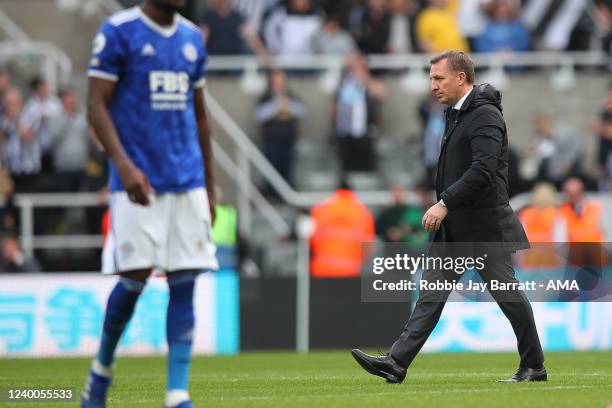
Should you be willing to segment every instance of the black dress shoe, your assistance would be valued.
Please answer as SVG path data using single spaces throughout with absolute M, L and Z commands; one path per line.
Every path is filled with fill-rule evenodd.
M 390 383 L 401 383 L 404 379 L 406 375 L 406 368 L 400 366 L 390 355 L 380 356 L 372 356 L 365 353 L 358 349 L 354 349 L 350 352 L 355 359 L 368 373 L 385 378 Z
M 544 366 L 538 369 L 534 369 L 526 367 L 520 367 L 517 371 L 511 378 L 507 379 L 501 379 L 496 382 L 512 382 L 535 381 L 547 381 L 547 372 Z

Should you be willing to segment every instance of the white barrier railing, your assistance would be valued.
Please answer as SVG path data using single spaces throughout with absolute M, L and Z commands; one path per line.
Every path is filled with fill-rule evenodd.
M 18 41 L 6 41 L 0 42 L 0 59 L 5 61 L 11 58 L 26 55 L 33 55 L 40 56 L 43 60 L 41 68 L 41 73 L 46 80 L 52 90 L 57 90 L 61 84 L 65 84 L 69 81 L 72 71 L 72 62 L 65 52 L 59 48 L 49 43 L 25 40 Z
M 94 207 L 103 205 L 97 193 L 33 193 L 31 194 L 17 194 L 15 198 L 15 204 L 20 210 L 20 236 L 23 249 L 28 256 L 33 256 L 34 249 L 51 248 L 94 248 L 102 246 L 102 235 L 40 236 L 34 236 L 34 208 L 57 207 Z
M 212 119 L 216 121 L 237 148 L 238 160 L 239 165 L 242 161 L 250 162 L 274 188 L 285 201 L 294 206 L 307 208 L 328 198 L 331 192 L 299 192 L 290 186 L 255 145 L 246 133 L 222 107 L 208 91 L 206 97 L 207 107 L 210 112 Z M 392 195 L 387 191 L 363 191 L 358 193 L 359 198 L 367 205 L 383 205 L 391 203 Z M 249 174 L 247 170 L 241 169 L 244 174 Z
M 544 67 L 556 67 L 567 64 L 574 66 L 606 67 L 611 58 L 601 50 L 590 51 L 561 52 L 541 51 L 513 53 L 509 52 L 499 53 L 471 53 L 470 55 L 478 68 L 488 68 L 502 66 Z M 238 56 L 215 56 L 210 58 L 208 69 L 214 71 L 239 71 L 256 65 L 262 67 L 268 65 L 285 69 L 312 69 L 321 70 L 335 67 L 344 63 L 343 57 L 323 55 L 306 55 L 272 56 L 267 59 L 244 55 Z M 429 68 L 432 55 L 426 54 L 372 54 L 366 56 L 371 69 L 405 69 L 412 68 L 425 69 Z
M 6 41 L 0 42 L 0 60 L 5 61 L 8 59 L 24 55 L 37 55 L 43 58 L 41 69 L 43 75 L 48 82 L 51 90 L 57 90 L 60 84 L 67 83 L 72 72 L 72 62 L 66 53 L 61 49 L 52 44 L 44 42 L 32 41 L 25 31 L 23 31 L 0 7 L 0 29 L 4 31 L 10 41 Z

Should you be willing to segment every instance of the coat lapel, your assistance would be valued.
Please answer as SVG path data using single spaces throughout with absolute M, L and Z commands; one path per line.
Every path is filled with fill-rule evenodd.
M 454 119 L 451 118 L 447 123 L 448 128 L 444 133 L 444 135 L 442 141 L 441 150 L 443 150 L 448 140 L 456 128 L 460 121 L 460 116 L 461 116 L 458 111 Z M 447 112 L 447 117 L 451 112 L 452 108 L 448 108 L 450 109 Z
M 456 112 L 456 116 L 447 122 L 448 129 L 445 133 L 442 142 L 441 148 L 441 152 L 454 131 L 460 122 L 462 114 L 466 111 L 468 107 L 471 103 L 475 94 L 474 87 L 470 92 L 463 104 L 461 108 Z M 452 111 L 453 107 L 451 105 L 445 112 L 447 118 Z

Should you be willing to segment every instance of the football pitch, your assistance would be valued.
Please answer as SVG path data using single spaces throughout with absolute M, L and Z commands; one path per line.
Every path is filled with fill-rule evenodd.
M 468 407 L 472 408 L 529 406 L 546 407 L 612 407 L 612 352 L 546 353 L 546 364 L 549 374 L 549 381 L 545 383 L 498 384 L 494 380 L 511 375 L 516 368 L 518 359 L 516 354 L 500 353 L 422 354 L 418 356 L 402 385 L 386 384 L 383 379 L 366 374 L 355 362 L 348 351 L 315 352 L 304 355 L 284 352 L 272 353 L 245 353 L 235 356 L 196 356 L 192 367 L 191 396 L 197 407 L 385 407 L 394 406 L 417 407 Z M 69 358 L 65 359 L 22 359 L 0 360 L 0 388 L 72 388 L 80 394 L 90 359 Z M 142 358 L 123 358 L 117 361 L 114 385 L 110 390 L 109 407 L 162 407 L 165 387 L 165 361 L 162 357 Z M 71 407 L 77 403 L 0 403 L 4 407 Z

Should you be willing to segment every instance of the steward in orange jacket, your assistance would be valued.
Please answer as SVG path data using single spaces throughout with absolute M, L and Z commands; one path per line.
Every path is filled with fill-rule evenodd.
M 563 187 L 567 200 L 560 208 L 561 213 L 567 225 L 569 247 L 568 260 L 570 263 L 578 267 L 589 266 L 599 266 L 607 264 L 607 256 L 601 244 L 604 240 L 604 234 L 601 227 L 602 223 L 602 205 L 598 202 L 584 199 L 584 185 L 579 179 L 571 178 L 565 182 Z
M 565 221 L 558 206 L 557 197 L 557 191 L 551 183 L 539 183 L 533 188 L 532 204 L 528 207 L 521 210 L 518 215 L 527 235 L 531 248 L 517 254 L 517 260 L 520 267 L 529 269 L 552 268 L 560 266 L 562 260 L 556 252 L 553 242 L 567 242 L 567 230 Z
M 325 277 L 330 278 L 359 276 L 364 256 L 362 243 L 373 241 L 375 236 L 375 224 L 372 214 L 350 189 L 341 188 L 335 192 L 333 196 L 312 208 L 311 215 L 315 225 L 310 241 L 311 249 L 311 258 L 310 269 L 312 277 Z

